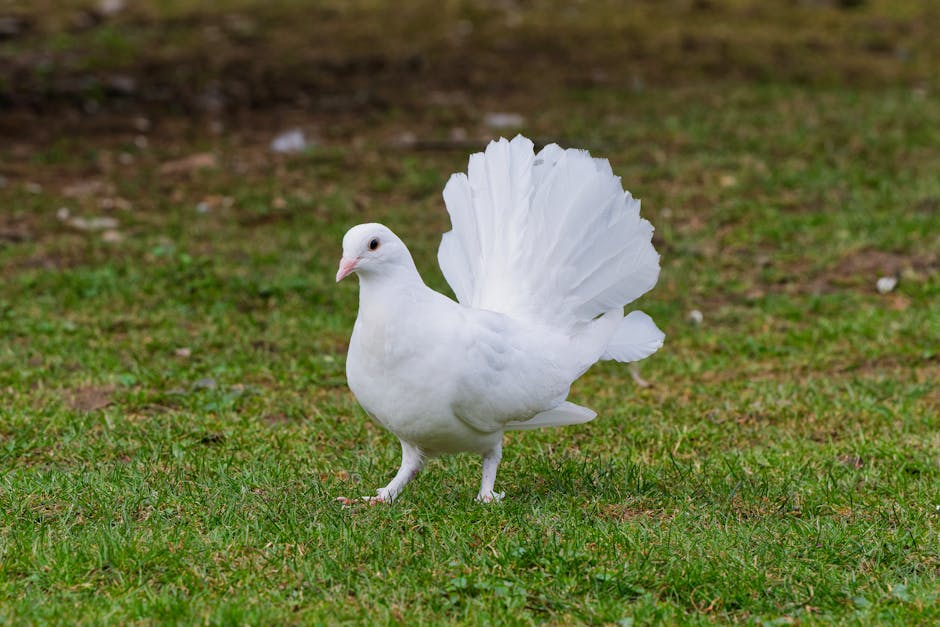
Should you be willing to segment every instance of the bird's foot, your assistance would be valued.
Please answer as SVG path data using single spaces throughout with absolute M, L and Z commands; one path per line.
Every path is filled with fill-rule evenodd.
M 397 495 L 387 488 L 381 488 L 376 490 L 376 495 L 368 498 L 369 504 L 384 503 L 391 503 Z
M 502 500 L 505 496 L 505 492 L 496 492 L 492 491 L 484 492 L 482 491 L 477 495 L 476 500 L 478 502 L 485 503 L 498 502 Z
M 388 503 L 392 502 L 379 496 L 363 496 L 361 500 L 371 507 L 379 504 Z
M 340 503 L 345 507 L 350 507 L 356 503 L 363 502 L 371 506 L 372 506 L 382 503 L 391 503 L 393 500 L 385 489 L 378 489 L 376 496 L 362 496 L 358 498 L 351 498 L 343 496 L 337 497 L 335 500 Z

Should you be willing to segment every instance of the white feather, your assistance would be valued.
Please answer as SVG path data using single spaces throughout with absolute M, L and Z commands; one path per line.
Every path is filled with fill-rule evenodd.
M 596 412 L 584 407 L 566 401 L 554 409 L 539 413 L 529 420 L 518 422 L 510 422 L 504 427 L 508 430 L 532 430 L 540 428 L 566 426 L 585 423 L 591 421 L 597 416 Z
M 500 499 L 493 486 L 504 432 L 584 423 L 596 417 L 593 411 L 566 401 L 572 383 L 601 358 L 636 362 L 661 347 L 664 335 L 647 315 L 637 310 L 624 317 L 623 308 L 655 285 L 660 260 L 652 245 L 653 226 L 640 217 L 640 205 L 623 187 L 606 160 L 592 158 L 587 152 L 548 145 L 535 155 L 532 142 L 522 136 L 490 143 L 485 152 L 471 155 L 467 173 L 452 176 L 443 192 L 453 229 L 442 237 L 438 260 L 459 304 L 425 286 L 404 243 L 383 224 L 362 224 L 347 231 L 337 281 L 354 271 L 360 280 L 360 304 L 346 363 L 349 386 L 367 413 L 398 436 L 402 443 L 402 467 L 389 484 L 378 490 L 376 499 L 391 501 L 421 468 L 425 456 L 469 450 L 484 455 L 480 500 Z
M 602 359 L 607 360 L 616 360 L 622 362 L 633 362 L 641 360 L 656 352 L 664 343 L 665 335 L 656 325 L 650 316 L 641 311 L 632 311 L 619 324 L 607 347 Z
M 588 152 L 548 145 L 535 156 L 532 142 L 519 135 L 511 141 L 500 139 L 470 158 L 467 176 L 454 175 L 445 187 L 444 198 L 454 228 L 443 237 L 438 256 L 444 275 L 461 304 L 503 313 L 515 318 L 570 330 L 614 308 L 622 307 L 654 287 L 659 271 L 659 257 L 651 243 L 653 227 L 639 215 L 640 204 L 627 193 L 605 159 L 593 159 Z

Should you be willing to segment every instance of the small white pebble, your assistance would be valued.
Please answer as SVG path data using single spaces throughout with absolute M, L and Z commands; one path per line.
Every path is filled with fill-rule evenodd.
M 876 283 L 876 289 L 881 294 L 886 294 L 894 290 L 899 280 L 893 276 L 885 276 L 878 279 Z
M 66 219 L 67 223 L 74 228 L 83 231 L 95 231 L 116 230 L 119 225 L 118 221 L 114 218 L 107 216 L 100 216 L 87 218 L 79 216 Z
M 406 147 L 405 148 L 414 146 L 417 142 L 417 137 L 414 132 L 408 131 L 404 131 L 397 136 L 394 141 L 394 145 L 401 147 Z
M 192 352 L 189 347 L 180 347 L 175 350 L 175 355 L 179 357 L 187 358 L 191 356 Z
M 125 211 L 129 211 L 133 208 L 130 202 L 123 198 L 119 197 L 110 198 L 108 197 L 99 199 L 98 206 L 102 209 L 108 210 L 115 209 Z
M 57 218 L 61 221 L 65 221 L 70 217 L 71 213 L 69 208 L 63 206 L 58 209 L 56 214 Z
M 119 231 L 114 229 L 110 229 L 103 232 L 101 238 L 103 242 L 110 243 L 118 243 L 124 240 L 124 235 Z
M 125 6 L 125 0 L 101 0 L 98 4 L 99 11 L 106 16 L 112 16 L 117 14 L 124 10 Z
M 484 117 L 484 124 L 493 129 L 497 129 L 519 128 L 525 124 L 525 118 L 518 113 L 502 112 L 487 113 Z
M 694 309 L 689 312 L 688 317 L 689 322 L 693 324 L 698 325 L 702 323 L 704 318 L 702 313 L 699 309 Z
M 196 208 L 196 212 L 200 214 L 206 214 L 210 213 L 211 209 L 211 204 L 205 201 L 202 201 L 197 204 Z
M 308 147 L 308 143 L 303 131 L 299 129 L 292 129 L 276 136 L 271 143 L 270 148 L 273 152 L 280 153 L 294 153 L 301 152 Z

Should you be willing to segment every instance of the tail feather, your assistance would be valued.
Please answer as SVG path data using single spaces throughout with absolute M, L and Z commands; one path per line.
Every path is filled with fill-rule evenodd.
M 659 257 L 651 243 L 653 227 L 640 216 L 640 203 L 625 191 L 606 160 L 593 158 L 585 151 L 563 149 L 553 143 L 534 155 L 532 141 L 519 135 L 511 141 L 500 139 L 470 158 L 468 174 L 452 176 L 443 195 L 454 228 L 443 237 L 438 256 L 445 277 L 461 303 L 560 328 L 573 329 L 610 310 L 622 307 L 655 286 L 659 270 Z
M 547 427 L 558 427 L 585 423 L 594 419 L 597 413 L 589 409 L 566 401 L 555 408 L 538 414 L 526 421 L 511 422 L 506 425 L 506 430 L 532 430 Z
M 641 311 L 633 311 L 621 320 L 601 359 L 608 360 L 616 360 L 622 362 L 634 362 L 645 358 L 652 354 L 662 347 L 666 335 L 658 328 L 650 316 Z

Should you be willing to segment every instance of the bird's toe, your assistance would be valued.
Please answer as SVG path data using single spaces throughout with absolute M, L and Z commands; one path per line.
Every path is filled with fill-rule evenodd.
M 476 498 L 477 502 L 485 503 L 500 502 L 505 496 L 505 492 L 496 492 L 490 491 L 485 493 L 481 491 Z
M 389 494 L 385 493 L 379 489 L 377 495 L 371 496 L 362 496 L 357 499 L 341 496 L 335 498 L 335 501 L 342 504 L 344 508 L 363 502 L 371 506 L 383 503 L 391 503 L 392 501 Z
M 392 495 L 385 487 L 380 489 L 376 490 L 376 495 L 372 496 L 365 496 L 361 498 L 370 505 L 375 505 L 381 503 L 390 503 L 394 500 Z

